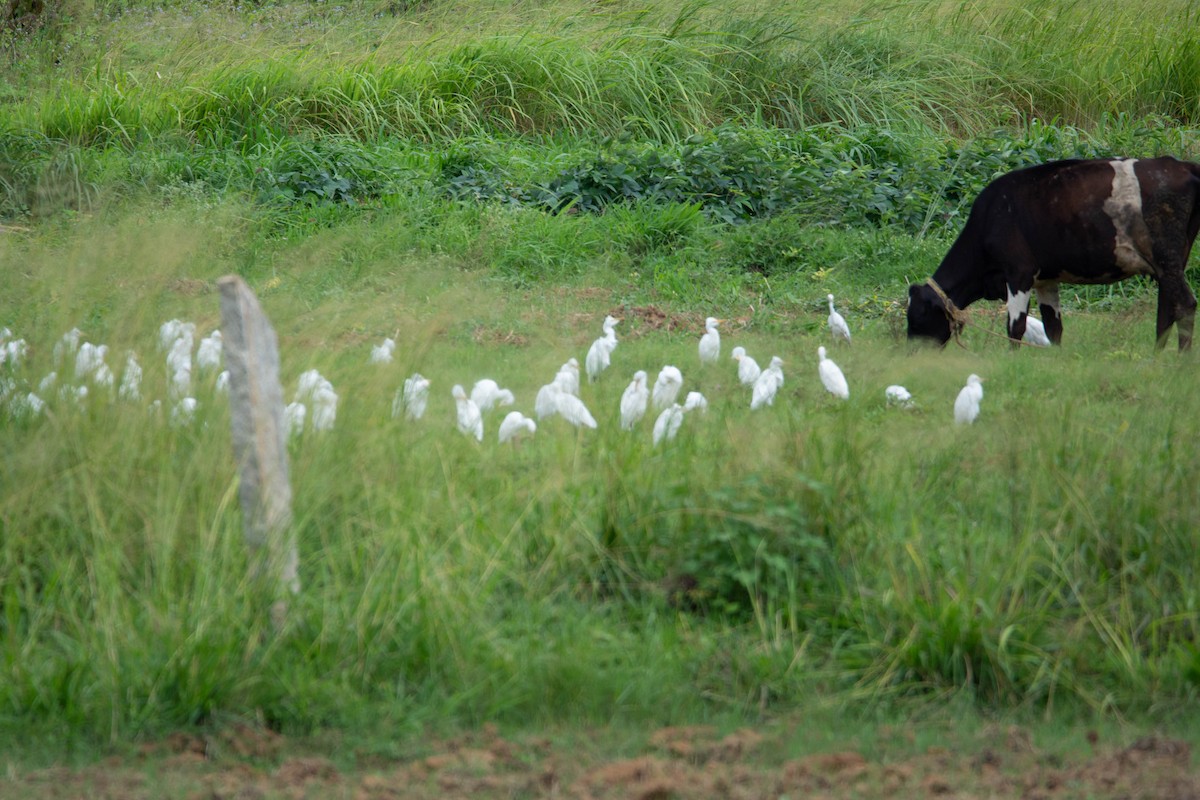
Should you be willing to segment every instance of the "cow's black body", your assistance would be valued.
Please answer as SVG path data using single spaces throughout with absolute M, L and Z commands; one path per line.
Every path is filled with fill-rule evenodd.
M 1200 165 L 1167 157 L 1142 160 L 1122 159 L 1058 161 L 1007 173 L 984 188 L 974 203 L 966 224 L 929 283 L 909 287 L 908 338 L 931 338 L 943 344 L 951 337 L 951 321 L 957 311 L 982 298 L 1008 301 L 1008 336 L 1018 342 L 1024 334 L 1030 293 L 1035 290 L 1048 337 L 1056 344 L 1061 342 L 1062 326 L 1058 300 L 1058 283 L 1095 284 L 1112 283 L 1134 275 L 1150 275 L 1158 284 L 1157 345 L 1163 347 L 1170 325 L 1178 323 L 1179 349 L 1190 348 L 1197 302 L 1183 275 L 1200 225 Z

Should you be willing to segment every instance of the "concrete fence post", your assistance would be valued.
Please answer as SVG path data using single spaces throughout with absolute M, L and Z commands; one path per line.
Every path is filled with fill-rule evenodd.
M 291 494 L 277 336 L 253 292 L 239 276 L 220 277 L 219 281 L 224 357 L 228 371 L 233 450 L 239 469 L 239 499 L 243 512 L 245 541 L 250 549 L 251 575 L 257 580 L 266 580 L 275 599 L 270 614 L 277 629 L 284 624 L 290 596 L 299 593 L 298 552 L 292 521 Z

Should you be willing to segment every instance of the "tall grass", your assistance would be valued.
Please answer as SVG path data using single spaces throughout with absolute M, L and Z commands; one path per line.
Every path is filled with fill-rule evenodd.
M 778 6 L 747 13 L 704 2 L 633 17 L 610 12 L 568 16 L 521 33 L 429 39 L 367 49 L 360 42 L 329 53 L 321 40 L 290 51 L 216 43 L 224 58 L 214 64 L 211 42 L 177 48 L 188 57 L 165 75 L 157 62 L 140 63 L 134 54 L 99 63 L 81 74 L 83 88 L 59 91 L 58 84 L 15 103 L 15 119 L 49 136 L 79 143 L 126 143 L 177 132 L 208 142 L 235 142 L 267 132 L 310 130 L 374 139 L 381 137 L 444 138 L 487 133 L 626 135 L 669 142 L 721 122 L 750 121 L 788 127 L 832 123 L 971 134 L 1040 117 L 1087 125 L 1113 114 L 1157 115 L 1195 126 L 1200 83 L 1190 7 L 1175 0 L 1146 0 L 1114 10 L 1055 0 L 946 9 L 922 0 L 827 13 L 818 3 Z M 350 15 L 349 26 L 368 30 L 379 22 Z M 226 40 L 237 39 L 237 19 L 224 21 L 233 27 Z
M 1194 542 L 1198 513 L 1188 497 L 1200 474 L 1186 452 L 1200 415 L 1176 358 L 1151 358 L 1151 322 L 1072 315 L 1064 350 L 1016 352 L 978 336 L 969 352 L 903 353 L 881 322 L 861 323 L 854 348 L 836 353 L 852 384 L 847 405 L 829 400 L 814 376 L 822 294 L 810 276 L 781 290 L 817 298 L 790 308 L 787 321 L 728 331 L 726 344 L 786 358 L 788 382 L 775 407 L 753 415 L 729 368 L 699 369 L 691 333 L 648 329 L 629 313 L 611 371 L 583 391 L 602 427 L 581 433 L 551 418 L 523 448 L 498 447 L 495 415 L 481 446 L 454 431 L 448 386 L 489 374 L 512 388 L 527 411 L 534 392 L 568 356 L 583 353 L 603 305 L 563 276 L 530 291 L 425 255 L 402 219 L 326 232 L 269 250 L 255 281 L 280 334 L 287 394 L 301 369 L 319 367 L 343 397 L 334 431 L 292 443 L 292 472 L 304 587 L 286 631 L 274 634 L 247 576 L 224 400 L 203 381 L 197 424 L 179 429 L 143 404 L 109 402 L 96 390 L 83 409 L 52 394 L 50 413 L 0 425 L 0 586 L 0 718 L 6 725 L 61 724 L 100 740 L 146 735 L 169 727 L 252 715 L 291 732 L 328 726 L 546 720 L 696 720 L 717 712 L 751 713 L 824 695 L 846 703 L 908 703 L 962 693 L 988 708 L 1084 709 L 1161 715 L 1194 702 L 1198 627 Z M 214 327 L 217 298 L 176 284 L 178 274 L 203 284 L 243 258 L 212 240 L 228 219 L 185 208 L 165 214 L 118 216 L 4 245 L 6 274 L 22 274 L 2 310 L 33 342 L 31 361 L 6 376 L 33 386 L 53 367 L 52 342 L 70 325 L 144 357 L 147 398 L 165 395 L 166 373 L 152 340 L 159 320 L 182 315 Z M 617 428 L 617 401 L 630 372 L 674 361 L 712 404 L 667 447 L 651 447 L 648 424 L 631 435 Z M 435 380 L 428 418 L 417 425 L 389 417 L 393 392 L 414 368 Z M 988 378 L 983 418 L 970 429 L 947 426 L 954 395 L 971 370 Z M 380 369 L 365 362 L 370 343 L 399 329 L 400 362 Z M 883 408 L 882 386 L 904 382 L 919 400 L 913 414 Z M 900 284 L 897 264 L 842 281 L 864 293 L 876 278 Z M 735 289 L 714 308 L 732 318 L 745 294 Z M 547 218 L 565 232 L 587 220 Z M 123 265 L 124 286 L 112 285 L 113 264 Z M 668 307 L 697 313 L 683 297 Z

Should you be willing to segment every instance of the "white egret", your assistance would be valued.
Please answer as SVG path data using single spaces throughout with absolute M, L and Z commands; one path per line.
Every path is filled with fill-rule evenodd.
M 198 406 L 198 401 L 191 396 L 182 398 L 173 408 L 170 417 L 170 421 L 173 426 L 179 427 L 191 424 Z
M 514 404 L 514 396 L 510 390 L 500 388 L 496 381 L 484 378 L 475 383 L 470 394 L 470 399 L 474 402 L 481 412 L 487 411 L 496 406 L 506 406 Z
M 381 344 L 373 346 L 370 355 L 369 363 L 388 363 L 392 362 L 394 349 L 396 344 L 394 339 L 390 338 L 385 338 Z
M 57 382 L 58 377 L 57 372 L 52 371 L 42 378 L 38 386 L 38 392 L 45 394 L 49 394 Z
M 195 332 L 195 324 L 190 322 L 184 322 L 177 319 L 173 319 L 162 324 L 159 330 L 159 345 L 161 350 L 170 350 L 178 339 L 186 337 L 189 341 L 189 348 Z
M 556 376 L 556 380 L 561 390 L 578 397 L 580 384 L 580 368 L 578 360 L 572 357 L 561 366 Z
M 633 379 L 624 392 L 620 401 L 621 427 L 625 430 L 631 430 L 646 413 L 650 393 L 647 384 L 648 377 L 646 371 L 640 370 L 634 373 Z
M 313 392 L 311 397 L 312 407 L 312 427 L 314 431 L 322 432 L 332 429 L 336 419 L 337 407 L 339 398 L 330 382 L 323 379 Z
M 25 339 L 21 338 L 7 341 L 3 347 L 3 355 L 0 355 L 0 363 L 4 363 L 6 359 L 10 366 L 15 369 L 19 363 L 28 353 L 28 345 Z
M 192 356 L 191 352 L 193 341 L 190 335 L 185 334 L 176 339 L 171 346 L 166 359 L 168 368 L 172 373 L 183 370 L 192 371 Z
M 512 411 L 507 414 L 499 426 L 498 438 L 500 443 L 505 443 L 511 441 L 515 443 L 519 441 L 523 433 L 534 434 L 537 428 L 536 422 L 518 411 Z
M 608 314 L 603 323 L 603 335 L 593 342 L 585 358 L 585 366 L 590 382 L 596 381 L 602 371 L 610 366 L 612 353 L 617 346 L 617 340 L 614 328 L 621 321 Z
M 970 374 L 966 384 L 957 396 L 954 407 L 955 422 L 959 424 L 972 424 L 978 416 L 983 395 L 982 378 L 975 374 Z
M 299 376 L 298 383 L 298 388 L 295 397 L 296 400 L 303 401 L 311 398 L 313 393 L 321 383 L 325 380 L 318 370 L 311 369 L 304 372 Z
M 73 355 L 77 352 L 82 334 L 78 328 L 72 328 L 70 331 L 66 332 L 56 344 L 53 349 L 53 355 L 55 366 L 62 362 L 63 357 Z M 10 336 L 12 332 L 8 332 Z
M 687 394 L 683 408 L 685 412 L 697 410 L 704 414 L 708 409 L 708 402 L 704 395 L 696 391 L 692 391 Z
M 541 387 L 536 396 L 534 410 L 538 419 L 543 419 L 558 413 L 558 396 L 565 393 L 564 384 L 571 379 L 560 371 L 552 382 Z
M 718 360 L 720 353 L 720 335 L 718 331 L 719 319 L 712 317 L 708 317 L 705 322 L 705 332 L 702 336 L 699 343 L 699 356 L 701 363 L 714 363 Z
M 849 388 L 845 377 L 838 365 L 826 356 L 826 347 L 820 346 L 818 350 L 819 362 L 819 376 L 826 390 L 838 398 L 845 400 L 849 398 Z
M 684 416 L 684 408 L 677 403 L 673 403 L 670 407 L 663 410 L 657 418 L 653 428 L 653 444 L 656 446 L 666 439 L 673 439 L 678 432 L 682 424 Z
M 747 355 L 744 347 L 739 346 L 734 348 L 731 358 L 738 362 L 738 379 L 741 384 L 752 386 L 759 376 L 762 370 L 754 359 Z
M 652 403 L 656 409 L 665 409 L 675 402 L 681 389 L 683 381 L 682 375 L 679 369 L 670 365 L 662 367 L 652 390 Z
M 557 413 L 572 425 L 579 427 L 597 428 L 597 423 L 581 399 L 574 395 L 560 391 L 556 397 Z
M 1035 346 L 1044 347 L 1050 347 L 1052 343 L 1046 334 L 1043 322 L 1039 319 L 1027 314 L 1025 331 L 1023 336 L 1023 340 Z
M 898 385 L 889 385 L 885 390 L 886 401 L 888 406 L 897 406 L 903 408 L 910 408 L 913 406 L 912 395 L 905 387 Z
M 483 440 L 484 432 L 482 415 L 477 405 L 469 398 L 461 385 L 454 385 L 452 389 L 452 395 L 456 402 L 457 424 L 458 428 L 462 433 L 474 436 L 479 442 Z
M 90 378 L 103 361 L 107 353 L 107 346 L 103 345 L 96 346 L 89 342 L 84 342 L 77 351 L 75 363 L 75 375 L 77 380 L 85 380 Z
M 178 369 L 173 372 L 170 389 L 170 393 L 173 398 L 183 398 L 192 394 L 192 374 L 190 365 L 185 367 Z
M 403 411 L 408 419 L 413 420 L 420 419 L 425 413 L 430 385 L 430 381 L 419 373 L 415 373 L 404 381 L 403 387 L 397 394 L 394 401 L 392 414 L 395 418 Z
M 829 309 L 828 326 L 834 341 L 843 341 L 848 344 L 851 342 L 851 334 L 848 326 L 843 316 L 834 309 L 834 294 L 827 294 Z
M 229 392 L 230 375 L 230 371 L 226 369 L 221 371 L 217 376 L 215 380 L 214 387 L 215 391 L 226 394 Z
M 307 413 L 306 407 L 302 402 L 294 401 L 285 406 L 284 416 L 287 432 L 287 436 L 291 438 L 299 435 L 303 432 Z
M 143 372 L 135 354 L 131 350 L 128 354 L 122 380 L 117 395 L 122 399 L 132 401 L 141 400 L 140 388 Z
M 220 370 L 223 356 L 223 341 L 221 331 L 217 329 L 208 336 L 201 340 L 197 350 L 196 362 L 201 371 L 214 370 Z
M 778 390 L 784 384 L 784 378 L 782 368 L 784 362 L 779 356 L 773 356 L 768 366 L 760 375 L 753 386 L 751 404 L 751 409 L 756 410 L 765 405 L 773 405 L 774 398 Z

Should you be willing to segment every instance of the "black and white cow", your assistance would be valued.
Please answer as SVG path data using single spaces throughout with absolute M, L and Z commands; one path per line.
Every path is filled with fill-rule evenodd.
M 908 338 L 929 338 L 945 344 L 962 320 L 961 309 L 982 298 L 1007 301 L 1009 336 L 1016 344 L 1024 334 L 1031 291 L 1035 290 L 1048 337 L 1054 344 L 1061 344 L 1062 326 L 1059 299 L 1059 283 L 1108 284 L 1136 275 L 1149 275 L 1158 283 L 1157 346 L 1164 347 L 1170 326 L 1177 323 L 1180 350 L 1191 346 L 1197 302 L 1183 275 L 1200 225 L 1200 165 L 1164 157 L 1152 159 L 1061 160 L 1011 172 L 992 181 L 976 198 L 964 228 L 929 281 L 909 287 Z

